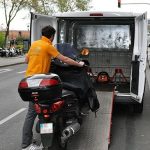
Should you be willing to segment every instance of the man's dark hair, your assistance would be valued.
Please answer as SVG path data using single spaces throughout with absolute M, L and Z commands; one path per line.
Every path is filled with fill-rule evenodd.
M 46 27 L 42 28 L 42 36 L 44 36 L 48 38 L 50 38 L 55 35 L 56 30 L 51 26 L 50 25 L 48 26 L 44 26 Z

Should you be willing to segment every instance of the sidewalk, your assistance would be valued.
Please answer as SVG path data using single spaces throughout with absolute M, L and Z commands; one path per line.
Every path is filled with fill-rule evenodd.
M 23 56 L 11 57 L 0 57 L 0 69 L 2 67 L 6 67 L 12 65 L 20 64 L 24 63 L 25 58 L 24 54 Z

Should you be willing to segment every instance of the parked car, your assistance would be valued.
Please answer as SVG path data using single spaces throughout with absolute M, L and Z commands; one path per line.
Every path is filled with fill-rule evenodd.
M 2 50 L 3 50 L 0 46 L 0 56 L 2 56 Z

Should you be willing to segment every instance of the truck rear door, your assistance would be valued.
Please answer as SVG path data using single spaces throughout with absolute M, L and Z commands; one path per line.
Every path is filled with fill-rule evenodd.
M 31 13 L 31 17 L 30 28 L 30 33 L 31 43 L 36 40 L 40 39 L 41 35 L 41 29 L 45 26 L 50 25 L 54 27 L 56 30 L 57 28 L 57 21 L 56 17 L 55 17 L 44 15 Z M 56 43 L 57 37 L 57 33 L 53 42 L 54 43 Z
M 145 13 L 135 18 L 135 31 L 134 46 L 133 55 L 132 68 L 131 85 L 131 94 L 132 98 L 141 103 L 143 98 L 145 86 L 145 76 L 146 66 L 147 52 L 146 54 L 147 48 L 147 14 Z

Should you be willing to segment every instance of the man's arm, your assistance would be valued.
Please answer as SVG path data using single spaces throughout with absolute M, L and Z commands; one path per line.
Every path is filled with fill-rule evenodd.
M 27 54 L 25 56 L 25 63 L 27 63 L 28 65 L 29 59 L 29 58 Z
M 83 67 L 84 63 L 85 62 L 80 61 L 80 62 L 75 61 L 72 59 L 61 54 L 59 54 L 59 55 L 55 57 L 60 60 L 61 60 L 61 61 L 70 65 L 78 66 L 79 67 Z

